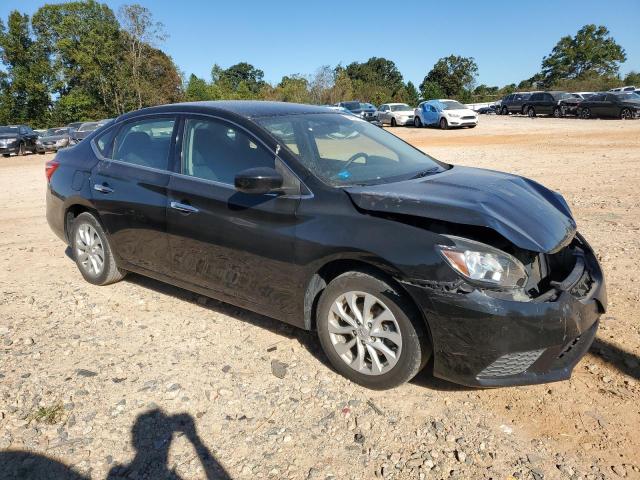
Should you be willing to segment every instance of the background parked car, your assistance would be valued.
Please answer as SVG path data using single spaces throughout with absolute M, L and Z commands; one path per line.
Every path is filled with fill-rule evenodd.
M 41 154 L 52 151 L 56 152 L 60 149 L 66 147 L 70 144 L 70 136 L 72 132 L 72 129 L 68 127 L 59 127 L 47 130 L 45 134 L 39 137 L 36 142 L 37 152 Z
M 447 129 L 451 127 L 468 127 L 472 128 L 476 126 L 478 122 L 478 114 L 464 105 L 455 100 L 447 99 L 422 101 L 414 111 L 414 126 L 418 127 L 434 125 L 432 126 L 438 126 L 442 129 Z
M 559 101 L 559 105 L 561 108 L 560 116 L 569 115 L 577 115 L 577 108 L 580 102 L 594 95 L 594 92 L 575 92 L 570 94 L 570 96 L 565 98 Z
M 608 90 L 611 92 L 634 92 L 638 89 L 634 86 L 622 86 L 624 87 L 619 87 Z
M 377 121 L 377 112 L 376 107 L 369 103 L 362 103 L 358 101 L 348 101 L 346 102 L 340 102 L 335 105 L 337 106 L 344 107 L 355 115 L 368 121 Z
M 38 135 L 30 127 L 23 125 L 13 125 L 11 126 L 0 126 L 0 152 L 4 157 L 8 157 L 12 153 L 19 155 L 23 155 L 28 151 L 35 154 L 36 148 L 36 142 Z
M 523 111 L 530 117 L 534 117 L 539 114 L 548 114 L 558 118 L 563 115 L 561 101 L 568 99 L 573 98 L 570 93 L 561 91 L 551 91 L 547 92 L 534 92 L 524 104 L 523 107 Z
M 99 122 L 84 122 L 76 130 L 72 130 L 70 135 L 71 139 L 71 145 L 75 144 L 79 142 L 99 127 Z
M 497 114 L 497 110 L 499 106 L 494 104 L 489 106 L 479 108 L 475 111 L 479 114 Z
M 524 104 L 529 98 L 532 94 L 529 92 L 516 92 L 506 96 L 500 101 L 500 107 L 495 112 L 504 115 L 511 113 L 515 113 L 520 114 L 524 113 L 522 109 Z
M 400 125 L 413 125 L 414 109 L 405 103 L 389 103 L 385 104 L 382 104 L 378 109 L 377 115 L 378 119 L 382 125 L 389 124 L 393 127 Z
M 622 92 L 605 92 L 597 94 L 581 102 L 578 106 L 578 115 L 582 118 L 588 119 L 594 117 L 611 117 L 625 119 L 630 119 L 640 116 L 640 95 L 630 91 Z

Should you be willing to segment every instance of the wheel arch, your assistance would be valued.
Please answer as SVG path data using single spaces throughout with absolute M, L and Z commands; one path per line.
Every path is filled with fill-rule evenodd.
M 67 243 L 71 244 L 71 232 L 73 223 L 76 217 L 82 213 L 87 212 L 92 214 L 102 226 L 102 222 L 96 209 L 88 202 L 76 201 L 73 202 L 65 208 L 64 219 L 64 233 Z
M 315 330 L 316 326 L 315 318 L 318 301 L 323 291 L 330 282 L 341 274 L 351 271 L 357 271 L 369 274 L 382 280 L 394 287 L 407 301 L 413 307 L 415 316 L 420 319 L 421 323 L 424 328 L 429 341 L 433 344 L 430 326 L 427 319 L 412 296 L 406 289 L 401 282 L 397 280 L 391 268 L 384 268 L 385 263 L 382 259 L 380 263 L 354 258 L 340 258 L 330 260 L 325 263 L 312 274 L 307 284 L 304 297 L 304 329 L 309 330 Z

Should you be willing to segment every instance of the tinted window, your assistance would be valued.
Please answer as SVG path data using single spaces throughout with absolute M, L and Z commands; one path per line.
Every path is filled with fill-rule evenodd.
M 188 119 L 185 125 L 185 132 L 183 142 L 183 159 L 182 174 L 233 185 L 236 174 L 248 168 L 263 167 L 275 167 L 275 156 L 251 138 L 242 130 L 219 121 L 204 119 Z M 282 132 L 286 137 L 288 132 Z
M 598 94 L 593 96 L 588 100 L 593 101 L 604 101 L 605 98 L 605 94 Z
M 536 94 L 532 94 L 532 95 L 530 98 L 531 101 L 537 101 L 542 100 L 543 96 L 543 94 L 541 93 L 534 93 Z
M 117 135 L 114 144 L 114 159 L 136 165 L 165 170 L 168 168 L 168 162 L 171 139 L 175 121 L 172 117 L 171 119 L 150 119 L 129 123 L 123 126 Z M 105 138 L 104 146 L 109 145 Z
M 117 128 L 111 128 L 97 138 L 95 144 L 100 153 L 105 157 L 110 158 L 112 142 L 116 132 L 117 132 Z

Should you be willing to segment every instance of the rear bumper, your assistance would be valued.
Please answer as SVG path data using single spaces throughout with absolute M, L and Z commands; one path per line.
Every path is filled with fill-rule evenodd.
M 593 282 L 588 294 L 582 298 L 577 298 L 572 286 L 558 295 L 554 301 L 527 302 L 499 299 L 479 290 L 468 293 L 458 293 L 406 284 L 407 289 L 422 310 L 429 326 L 433 344 L 435 376 L 460 384 L 477 387 L 493 387 L 544 383 L 568 379 L 577 363 L 588 350 L 596 334 L 599 318 L 606 308 L 606 289 L 602 272 L 590 248 L 585 255 L 585 267 Z

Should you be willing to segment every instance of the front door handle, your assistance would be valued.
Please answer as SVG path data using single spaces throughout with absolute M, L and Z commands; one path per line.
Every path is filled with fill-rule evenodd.
M 190 214 L 199 212 L 200 211 L 196 208 L 190 205 L 178 202 L 172 201 L 170 203 L 170 207 L 181 212 L 186 214 Z
M 106 185 L 102 184 L 94 184 L 94 190 L 105 194 L 114 192 L 112 191 L 114 190 L 110 187 Z

